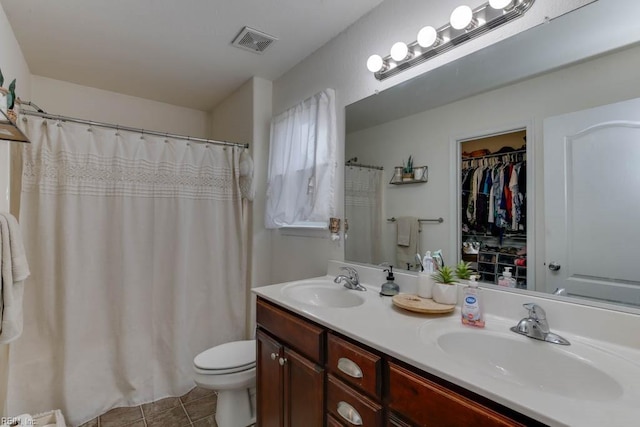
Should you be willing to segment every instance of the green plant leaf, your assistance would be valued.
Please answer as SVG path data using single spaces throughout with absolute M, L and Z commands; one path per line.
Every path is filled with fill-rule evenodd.
M 456 277 L 460 279 L 466 280 L 470 279 L 471 274 L 472 275 L 473 271 L 471 268 L 471 264 L 463 261 L 460 261 L 456 266 L 455 273 Z
M 456 283 L 454 273 L 452 268 L 448 266 L 443 266 L 436 272 L 431 276 L 436 283 L 447 284 L 452 284 Z
M 16 79 L 15 79 L 10 83 L 8 91 L 9 89 L 9 91 L 7 95 L 7 109 L 11 110 L 14 108 L 15 98 L 16 100 L 15 91 L 16 83 Z

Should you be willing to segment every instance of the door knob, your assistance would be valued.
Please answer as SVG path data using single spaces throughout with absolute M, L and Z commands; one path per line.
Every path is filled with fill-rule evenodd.
M 271 353 L 271 354 L 270 356 L 272 360 L 276 360 L 277 356 L 275 353 Z
M 555 262 L 551 262 L 548 267 L 549 269 L 550 270 L 556 272 L 554 271 L 558 271 L 561 269 L 561 265 L 560 264 Z
M 285 358 L 279 358 L 279 363 L 282 367 L 287 361 L 287 359 Z

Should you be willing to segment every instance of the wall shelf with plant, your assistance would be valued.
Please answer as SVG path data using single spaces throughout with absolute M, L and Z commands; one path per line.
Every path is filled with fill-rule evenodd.
M 394 168 L 394 174 L 389 184 L 399 185 L 404 184 L 409 184 L 427 182 L 428 178 L 428 170 L 427 166 L 414 166 L 412 156 L 411 155 L 405 163 L 403 160 L 403 166 L 398 166 Z

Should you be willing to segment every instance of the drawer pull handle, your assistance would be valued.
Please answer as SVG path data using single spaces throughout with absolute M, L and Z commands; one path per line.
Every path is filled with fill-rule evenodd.
M 349 423 L 353 425 L 363 425 L 363 421 L 360 415 L 353 406 L 343 401 L 340 401 L 337 406 L 337 411 L 340 416 Z
M 339 358 L 338 363 L 338 369 L 342 372 L 351 377 L 356 378 L 363 378 L 363 373 L 360 367 L 356 363 L 351 360 L 347 358 Z
M 275 353 L 271 353 L 270 357 L 271 357 L 272 360 L 276 360 L 277 355 Z

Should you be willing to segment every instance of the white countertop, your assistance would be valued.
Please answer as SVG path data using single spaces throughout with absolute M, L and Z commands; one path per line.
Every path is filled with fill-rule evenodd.
M 451 315 L 431 316 L 412 313 L 396 308 L 389 297 L 379 296 L 379 284 L 373 286 L 364 281 L 367 292 L 352 291 L 344 288 L 344 292 L 357 292 L 366 302 L 356 307 L 342 308 L 319 307 L 300 303 L 283 294 L 281 289 L 294 283 L 303 283 L 313 279 L 303 281 L 284 283 L 252 289 L 255 294 L 333 330 L 427 372 L 458 385 L 544 423 L 554 426 L 625 426 L 640 425 L 640 347 L 637 343 L 640 317 L 623 313 L 611 314 L 589 307 L 487 289 L 483 289 L 487 327 L 479 330 L 461 325 L 459 307 Z M 621 385 L 621 395 L 611 399 L 586 399 L 566 397 L 560 390 L 539 390 L 503 380 L 473 364 L 473 354 L 462 363 L 443 351 L 436 343 L 426 338 L 427 324 L 454 331 L 458 328 L 465 331 L 471 329 L 479 334 L 511 334 L 522 340 L 544 346 L 555 346 L 506 331 L 527 313 L 521 307 L 522 301 L 534 301 L 546 309 L 551 329 L 571 342 L 571 351 L 586 356 L 584 360 L 613 378 Z M 559 314 L 555 316 L 559 327 L 554 327 L 554 318 L 550 313 L 569 313 L 573 319 L 580 313 L 593 322 L 609 325 L 618 322 L 621 329 L 626 329 L 635 336 L 627 340 L 625 331 L 612 333 L 613 342 L 600 340 L 603 331 L 597 331 L 596 339 L 572 333 L 571 328 L 559 328 L 568 321 Z M 570 387 L 571 378 L 565 378 L 562 387 Z M 334 276 L 326 276 L 318 279 L 331 281 Z M 401 284 L 401 291 L 411 288 Z M 566 351 L 558 347 L 552 351 Z M 504 316 L 512 312 L 516 316 Z M 501 311 L 499 307 L 510 307 Z M 365 268 L 356 266 L 359 271 Z

